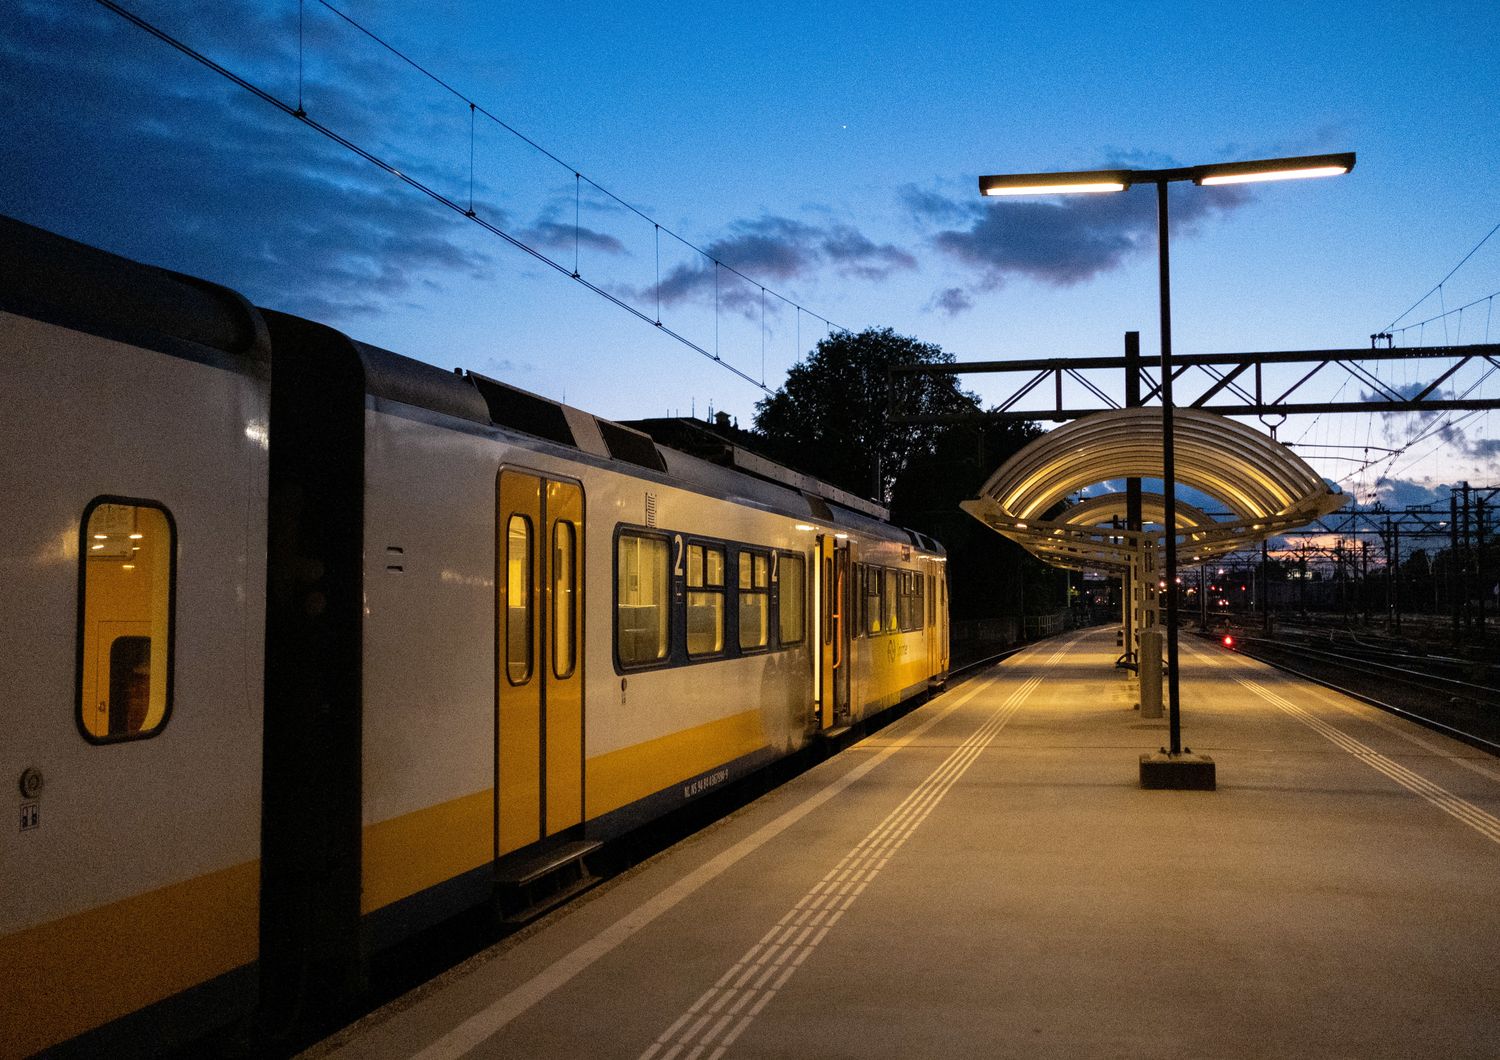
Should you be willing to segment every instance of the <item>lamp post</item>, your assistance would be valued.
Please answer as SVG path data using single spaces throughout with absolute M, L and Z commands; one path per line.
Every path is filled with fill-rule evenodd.
M 1167 587 L 1167 649 L 1170 758 L 1181 756 L 1177 598 L 1174 590 L 1177 574 L 1177 542 L 1172 388 L 1168 184 L 1188 181 L 1201 186 L 1244 183 L 1340 175 L 1351 171 L 1356 161 L 1354 152 L 1147 170 L 1119 169 L 1087 171 L 993 175 L 979 177 L 979 191 L 986 196 L 1028 196 L 1077 193 L 1113 193 L 1136 185 L 1155 184 L 1157 191 L 1162 416 L 1163 428 L 1163 474 L 1165 577 Z M 1211 762 L 1207 787 L 1212 786 Z

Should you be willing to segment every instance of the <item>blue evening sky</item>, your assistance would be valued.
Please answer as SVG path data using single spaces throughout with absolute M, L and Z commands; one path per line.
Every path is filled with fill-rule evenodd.
M 1154 192 L 1065 200 L 981 201 L 975 182 L 980 173 L 1181 164 L 1354 149 L 1359 165 L 1348 177 L 1237 189 L 1175 188 L 1173 250 L 1174 347 L 1179 352 L 1361 347 L 1433 286 L 1500 221 L 1500 21 L 1493 2 L 1042 3 L 395 3 L 348 0 L 338 8 L 563 161 L 556 163 L 479 114 L 471 137 L 469 104 L 402 63 L 316 0 L 303 6 L 300 97 L 310 116 L 564 266 L 560 273 L 371 165 L 90 0 L 18 0 L 0 33 L 0 110 L 9 143 L 0 155 L 0 211 L 100 246 L 237 287 L 257 303 L 323 320 L 361 339 L 442 365 L 467 367 L 617 419 L 724 409 L 748 425 L 761 390 L 568 278 L 573 270 L 663 324 L 772 388 L 825 329 L 820 316 L 855 330 L 880 324 L 940 345 L 962 360 L 1118 354 L 1124 330 L 1140 330 L 1148 354 L 1157 347 Z M 1321 471 L 1364 499 L 1425 500 L 1444 482 L 1500 483 L 1500 416 L 1303 418 L 1280 428 Z M 290 105 L 299 99 L 299 0 L 127 0 L 124 5 Z M 1500 290 L 1500 234 L 1400 323 L 1410 325 Z M 1399 335 L 1400 343 L 1500 340 L 1490 301 Z M 1361 473 L 1338 445 L 1398 447 L 1425 436 L 1400 457 Z M 1452 383 L 1494 397 L 1500 381 L 1471 366 Z M 1393 386 L 1420 384 L 1424 370 L 1396 364 L 1379 372 Z M 719 271 L 657 223 L 756 281 Z M 975 376 L 963 383 L 998 401 L 1004 384 Z M 640 212 L 636 214 L 573 177 L 575 169 Z

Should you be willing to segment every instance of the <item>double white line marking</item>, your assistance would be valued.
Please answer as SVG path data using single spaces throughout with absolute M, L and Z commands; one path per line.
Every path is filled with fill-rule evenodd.
M 1495 842 L 1500 844 L 1500 819 L 1382 754 L 1266 688 L 1236 675 L 1234 679 L 1265 700 L 1308 726 L 1364 763 Z
M 640 1060 L 674 1060 L 685 1053 L 684 1060 L 720 1059 L 791 978 L 895 854 L 990 743 L 1044 678 L 1039 673 L 1022 683 L 986 721 L 874 829 L 849 852 L 758 941 L 640 1055 Z M 1043 667 L 1050 668 L 1067 652 L 1066 646 L 1047 660 Z

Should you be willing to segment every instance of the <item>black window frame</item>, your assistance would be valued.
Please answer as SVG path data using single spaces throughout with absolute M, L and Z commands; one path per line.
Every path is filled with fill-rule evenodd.
M 684 649 L 689 660 L 696 662 L 724 657 L 729 653 L 730 635 L 730 588 L 729 547 L 716 539 L 695 536 L 684 537 L 683 554 L 683 584 L 684 588 L 683 609 Z M 695 595 L 717 595 L 719 599 L 719 645 L 712 650 L 695 652 L 686 644 L 689 633 L 687 609 L 691 606 L 691 597 Z M 692 550 L 696 548 L 703 550 L 703 568 L 704 584 L 695 586 L 691 581 Z M 720 583 L 714 586 L 707 583 L 708 554 L 712 550 L 720 555 Z
M 152 499 L 109 494 L 95 496 L 85 506 L 79 523 L 75 629 L 75 662 L 73 712 L 76 727 L 85 741 L 96 746 L 111 745 L 153 739 L 166 730 L 173 717 L 175 702 L 175 644 L 177 628 L 176 614 L 178 571 L 178 525 L 170 508 L 163 502 Z M 164 708 L 161 719 L 155 727 L 143 732 L 99 736 L 90 731 L 83 719 L 83 686 L 87 575 L 91 539 L 89 525 L 95 510 L 104 505 L 118 505 L 152 509 L 161 513 L 166 522 L 169 535 L 168 550 L 168 586 Z
M 779 631 L 773 630 L 773 625 L 780 617 L 773 605 L 774 591 L 773 587 L 777 550 L 763 546 L 741 545 L 734 548 L 735 566 L 735 576 L 733 582 L 735 621 L 735 641 L 741 655 L 754 655 L 767 653 L 779 647 Z M 765 611 L 763 641 L 759 644 L 745 645 L 743 638 L 743 599 L 745 595 L 763 597 Z M 766 583 L 762 589 L 754 585 L 755 562 L 758 558 L 765 563 Z M 741 585 L 742 572 L 740 565 L 745 557 L 749 557 L 751 587 L 747 589 Z
M 677 589 L 673 554 L 674 535 L 658 529 L 628 524 L 617 524 L 611 540 L 611 652 L 617 674 L 628 674 L 671 666 L 676 636 L 675 605 L 674 599 Z M 624 537 L 660 540 L 666 547 L 665 609 L 666 615 L 666 650 L 660 657 L 644 662 L 623 662 L 620 653 L 620 609 L 619 584 L 620 541 Z
M 773 550 L 772 593 L 771 607 L 774 615 L 773 625 L 776 633 L 775 650 L 791 648 L 805 643 L 808 638 L 810 592 L 807 573 L 810 561 L 806 554 L 777 549 Z M 796 601 L 795 608 L 799 615 L 800 635 L 794 639 L 788 640 L 782 636 L 783 627 L 781 618 L 784 608 L 785 596 L 782 590 L 784 565 L 789 561 L 797 563 L 801 571 L 801 584 L 800 599 Z

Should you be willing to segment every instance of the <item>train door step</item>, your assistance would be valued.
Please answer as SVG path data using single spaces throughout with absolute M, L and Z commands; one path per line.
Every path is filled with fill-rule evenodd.
M 564 843 L 504 864 L 495 875 L 499 918 L 504 924 L 521 925 L 534 920 L 597 884 L 601 880 L 591 874 L 584 863 L 586 857 L 601 847 L 600 842 L 579 840 Z
M 832 740 L 836 740 L 852 730 L 852 725 L 848 724 L 844 724 L 819 731 L 821 736 L 825 739 Z

